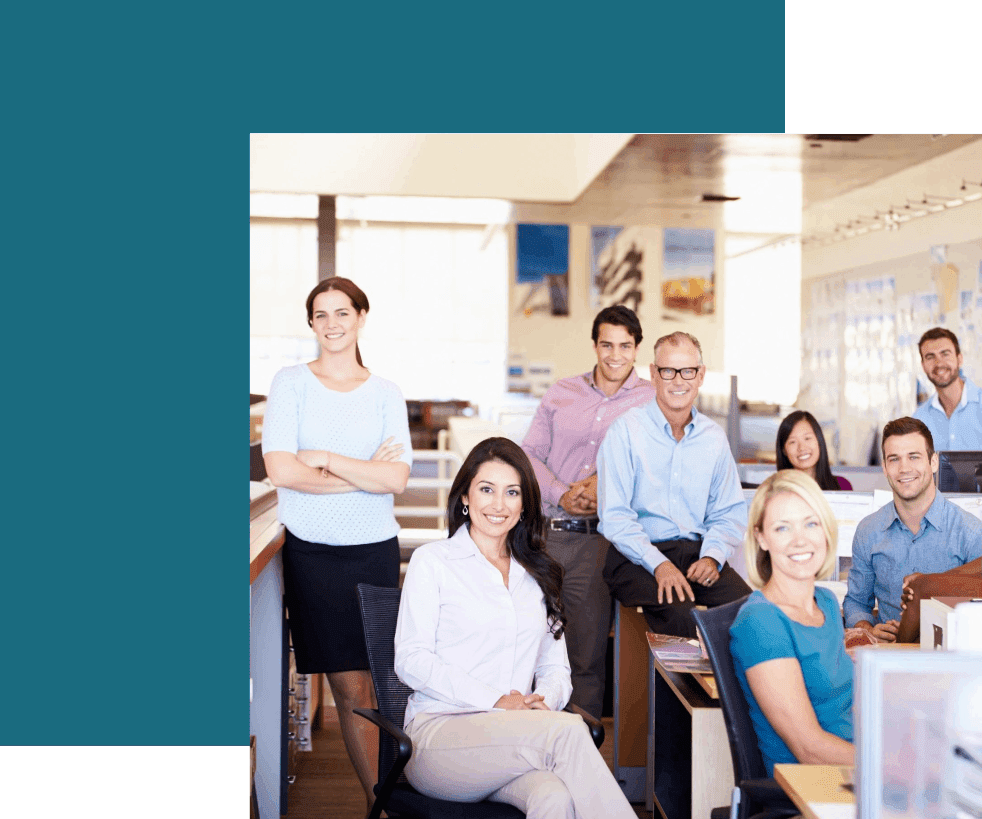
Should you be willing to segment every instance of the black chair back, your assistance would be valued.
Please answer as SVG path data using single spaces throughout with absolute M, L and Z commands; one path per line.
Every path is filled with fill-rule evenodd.
M 360 583 L 357 590 L 369 661 L 380 715 L 402 728 L 409 696 L 413 690 L 400 680 L 394 670 L 394 642 L 401 592 L 400 588 L 383 588 Z M 380 737 L 379 760 L 379 782 L 386 778 L 396 759 L 398 744 L 382 731 Z M 406 782 L 404 773 L 397 781 Z
M 729 630 L 746 598 L 705 611 L 693 610 L 692 614 L 700 630 L 713 669 L 729 741 L 734 768 L 735 785 L 739 785 L 742 780 L 767 778 L 768 774 L 760 751 L 748 704 L 736 674 L 730 650 L 730 637 Z

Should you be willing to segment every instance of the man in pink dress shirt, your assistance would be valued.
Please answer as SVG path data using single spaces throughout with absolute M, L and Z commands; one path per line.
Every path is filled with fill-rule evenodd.
M 557 381 L 544 395 L 522 445 L 536 473 L 542 495 L 544 514 L 548 521 L 547 551 L 564 569 L 562 598 L 568 622 L 565 631 L 574 691 L 570 700 L 597 718 L 601 717 L 605 683 L 605 657 L 610 626 L 611 598 L 602 574 L 609 544 L 597 531 L 597 452 L 611 423 L 630 408 L 646 404 L 656 396 L 651 382 L 638 377 L 633 367 L 643 332 L 636 314 L 623 305 L 605 308 L 595 318 L 591 332 L 597 364 L 590 372 Z

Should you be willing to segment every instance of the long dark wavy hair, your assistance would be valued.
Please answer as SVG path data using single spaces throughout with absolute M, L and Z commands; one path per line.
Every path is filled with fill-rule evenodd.
M 776 444 L 776 466 L 778 471 L 795 468 L 784 451 L 785 444 L 796 424 L 802 420 L 806 420 L 811 427 L 819 445 L 819 456 L 815 469 L 815 478 L 821 490 L 839 490 L 840 486 L 831 471 L 825 438 L 820 425 L 812 414 L 806 411 L 798 410 L 789 414 L 781 423 L 778 430 Z
M 518 445 L 505 437 L 491 437 L 480 442 L 471 451 L 457 473 L 450 491 L 448 502 L 449 535 L 453 536 L 460 527 L 468 523 L 468 517 L 464 515 L 462 497 L 467 494 L 480 467 L 488 461 L 498 461 L 513 467 L 519 473 L 522 504 L 521 520 L 508 532 L 506 541 L 511 554 L 537 582 L 544 594 L 547 616 L 553 636 L 558 640 L 563 633 L 567 619 L 564 613 L 561 600 L 562 567 L 545 552 L 545 519 L 542 513 L 540 490 L 528 457 Z

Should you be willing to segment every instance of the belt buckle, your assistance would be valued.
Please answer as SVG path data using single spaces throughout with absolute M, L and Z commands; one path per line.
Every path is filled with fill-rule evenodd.
M 556 524 L 564 522 L 560 519 L 550 518 L 549 527 L 551 531 L 567 531 L 560 526 Z

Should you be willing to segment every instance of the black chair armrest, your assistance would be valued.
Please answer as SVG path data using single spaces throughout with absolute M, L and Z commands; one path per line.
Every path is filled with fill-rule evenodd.
M 582 717 L 588 728 L 595 746 L 600 749 L 605 737 L 605 729 L 601 722 L 580 707 L 570 702 L 566 706 L 563 710 L 572 713 L 577 714 Z
M 403 729 L 384 717 L 376 709 L 354 708 L 353 712 L 370 721 L 395 740 L 398 746 L 397 757 L 384 781 L 376 785 L 376 799 L 368 819 L 378 819 L 385 808 L 401 774 L 411 757 L 413 750 L 412 742 Z
M 742 780 L 739 786 L 744 795 L 744 799 L 749 799 L 753 803 L 755 811 L 762 808 L 768 811 L 786 811 L 788 816 L 795 815 L 800 812 L 786 793 L 774 778 L 762 779 Z

